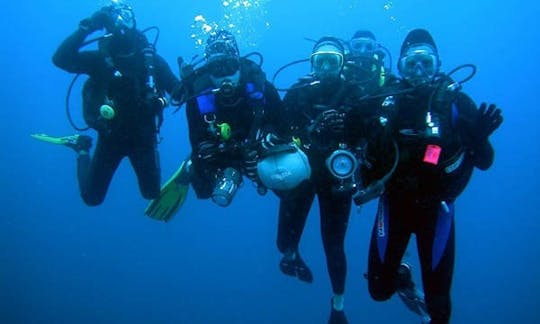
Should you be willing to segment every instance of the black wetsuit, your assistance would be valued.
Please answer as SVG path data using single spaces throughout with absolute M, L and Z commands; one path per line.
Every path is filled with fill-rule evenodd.
M 349 219 L 353 191 L 351 179 L 341 181 L 332 175 L 326 165 L 326 161 L 335 150 L 343 148 L 351 152 L 358 158 L 362 159 L 376 146 L 375 142 L 383 138 L 382 133 L 385 129 L 380 125 L 379 104 L 372 101 L 359 100 L 363 95 L 362 90 L 352 83 L 340 80 L 336 82 L 323 83 L 311 86 L 306 83 L 295 84 L 287 93 L 284 99 L 284 110 L 282 123 L 287 125 L 284 136 L 299 138 L 310 162 L 312 173 L 310 179 L 291 191 L 276 193 L 280 198 L 279 220 L 277 242 L 278 250 L 286 255 L 297 250 L 309 211 L 316 195 L 318 197 L 322 240 L 327 261 L 327 267 L 334 294 L 344 294 L 347 269 L 344 241 Z M 330 120 L 322 122 L 322 115 L 334 109 L 342 115 L 338 119 L 338 124 Z M 319 127 L 319 122 L 330 124 Z
M 98 130 L 98 139 L 93 158 L 90 160 L 89 154 L 80 154 L 78 158 L 78 176 L 81 195 L 85 203 L 93 206 L 102 203 L 113 175 L 122 159 L 128 156 L 137 176 L 142 196 L 147 199 L 157 198 L 160 190 L 160 172 L 156 133 L 157 132 L 156 117 L 160 112 L 146 102 L 148 91 L 145 84 L 148 78 L 142 50 L 147 44 L 146 38 L 139 32 L 133 31 L 132 42 L 133 54 L 125 56 L 114 55 L 115 46 L 122 46 L 120 42 L 116 42 L 114 36 L 106 44 L 102 44 L 110 53 L 95 50 L 79 51 L 89 32 L 79 28 L 60 45 L 53 57 L 54 64 L 68 72 L 86 74 L 90 77 L 85 85 L 83 93 L 83 104 L 85 108 L 85 118 L 90 126 Z M 164 59 L 154 54 L 155 80 L 158 91 L 171 92 L 178 82 Z M 109 122 L 99 117 L 99 107 L 104 103 L 107 97 L 116 114 Z
M 258 65 L 247 59 L 241 58 L 239 82 L 231 93 L 225 94 L 225 90 L 215 91 L 217 87 L 213 84 L 209 73 L 204 66 L 184 81 L 185 96 L 188 98 L 186 111 L 189 129 L 189 136 L 192 149 L 192 171 L 190 175 L 191 183 L 199 199 L 205 199 L 210 198 L 221 171 L 230 166 L 239 172 L 243 172 L 245 153 L 256 146 L 255 141 L 257 133 L 269 131 L 281 104 L 281 100 L 274 86 L 266 80 L 265 74 Z M 218 125 L 229 124 L 231 131 L 230 138 L 226 139 L 220 133 Z
M 429 314 L 433 323 L 445 323 L 449 321 L 451 309 L 450 292 L 454 262 L 454 202 L 466 186 L 475 167 L 484 170 L 491 166 L 494 154 L 491 145 L 487 140 L 478 144 L 472 136 L 478 112 L 476 106 L 470 98 L 461 92 L 455 93 L 440 90 L 433 94 L 431 112 L 428 117 L 428 107 L 429 99 L 434 90 L 434 86 L 420 88 L 411 93 L 397 96 L 394 135 L 399 145 L 400 157 L 398 167 L 379 202 L 379 207 L 373 229 L 369 253 L 368 277 L 370 294 L 376 300 L 387 300 L 398 288 L 397 271 L 408 244 L 411 234 L 416 236 L 426 302 Z M 429 125 L 425 119 L 430 119 L 435 124 Z M 444 82 L 440 89 L 445 89 Z M 408 87 L 403 83 L 402 88 Z

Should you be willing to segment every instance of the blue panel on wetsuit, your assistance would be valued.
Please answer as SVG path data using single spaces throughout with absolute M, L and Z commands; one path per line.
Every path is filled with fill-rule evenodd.
M 212 93 L 207 93 L 209 94 L 204 94 L 196 97 L 200 113 L 203 115 L 205 114 L 214 113 L 215 111 L 215 95 Z
M 452 221 L 454 213 L 454 203 L 448 203 L 447 205 L 448 209 L 446 211 L 441 204 L 438 212 L 437 221 L 435 232 L 435 236 L 433 241 L 432 252 L 432 270 L 434 270 L 438 265 L 443 255 L 447 245 L 451 230 L 452 225 Z
M 377 240 L 377 244 L 380 261 L 384 263 L 384 258 L 387 246 L 388 240 L 388 228 L 389 224 L 388 220 L 389 218 L 388 197 L 384 194 L 379 201 L 379 205 L 376 222 Z

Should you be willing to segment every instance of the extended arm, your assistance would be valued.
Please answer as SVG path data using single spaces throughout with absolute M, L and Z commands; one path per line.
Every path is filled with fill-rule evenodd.
M 458 110 L 461 116 L 460 121 L 460 127 L 463 127 L 465 145 L 469 150 L 474 166 L 482 170 L 488 169 L 492 164 L 494 160 L 494 151 L 488 137 L 501 125 L 503 118 L 501 114 L 501 110 L 497 108 L 494 104 L 487 105 L 485 102 L 481 104 L 480 109 L 476 109 L 474 102 L 467 96 L 463 94 L 457 97 Z
M 107 28 L 111 28 L 112 21 L 109 11 L 105 8 L 95 12 L 92 16 L 81 21 L 77 30 L 63 41 L 53 56 L 53 63 L 60 68 L 72 73 L 87 73 L 85 74 L 97 73 L 97 68 L 104 63 L 103 56 L 97 51 L 79 51 L 88 35 L 100 29 Z
M 157 70 L 157 81 L 160 89 L 165 91 L 170 94 L 172 94 L 173 90 L 179 85 L 179 80 L 173 73 L 165 59 L 158 55 L 156 55 L 155 58 Z

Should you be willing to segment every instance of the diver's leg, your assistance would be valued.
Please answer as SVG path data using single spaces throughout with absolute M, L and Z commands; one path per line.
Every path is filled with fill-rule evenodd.
M 299 244 L 304 228 L 315 194 L 313 184 L 309 181 L 305 181 L 293 190 L 285 192 L 276 192 L 280 200 L 277 240 L 277 245 L 280 252 L 284 254 L 280 264 L 280 268 L 283 273 L 292 276 L 296 276 L 301 280 L 307 282 L 313 282 L 313 277 L 311 271 L 301 258 L 299 252 Z
M 121 160 L 122 156 L 117 147 L 111 138 L 105 139 L 98 135 L 98 142 L 92 159 L 87 155 L 79 154 L 78 161 L 78 171 L 79 185 L 81 196 L 86 204 L 90 206 L 95 206 L 101 204 L 104 199 L 113 175 Z
M 327 267 L 333 291 L 333 296 L 331 299 L 331 311 L 329 323 L 348 323 L 344 310 L 344 299 L 345 285 L 347 273 L 347 262 L 344 247 L 344 243 L 350 214 L 351 198 L 349 194 L 335 194 L 328 190 L 322 189 L 318 194 L 320 210 L 321 226 L 321 234 L 327 262 Z
M 134 148 L 128 156 L 135 172 L 137 176 L 138 181 L 141 194 L 146 199 L 153 199 L 158 197 L 160 192 L 161 171 L 160 168 L 159 153 L 155 144 L 153 145 L 147 145 Z
M 369 292 L 372 298 L 377 301 L 384 301 L 390 298 L 396 290 L 396 279 L 399 266 L 408 244 L 411 233 L 408 224 L 405 223 L 406 218 L 414 217 L 414 210 L 405 204 L 384 194 L 380 199 L 374 225 L 372 231 L 369 250 L 368 265 L 368 273 L 367 275 Z
M 73 149 L 77 154 L 77 176 L 79 188 L 80 192 L 82 193 L 86 185 L 87 180 L 91 161 L 90 150 L 92 143 L 92 138 L 88 136 L 84 135 L 75 135 L 73 136 L 64 137 L 65 139 L 69 138 L 64 145 Z
M 351 203 L 351 195 L 343 194 L 336 195 L 326 190 L 318 193 L 321 219 L 321 233 L 327 261 L 327 266 L 331 281 L 334 293 L 339 295 L 344 293 L 347 267 L 346 257 L 344 249 L 344 241 L 349 219 Z
M 429 314 L 431 318 L 431 323 L 448 323 L 451 315 L 451 305 L 450 292 L 453 275 L 455 246 L 454 213 L 454 207 L 453 203 L 443 203 L 426 209 L 423 217 L 426 225 L 417 235 L 419 253 L 422 269 L 422 277 L 425 295 L 425 300 Z
M 215 187 L 216 183 L 217 166 L 206 162 L 197 157 L 197 155 L 192 153 L 191 158 L 192 163 L 190 172 L 189 177 L 190 183 L 195 192 L 198 199 L 209 199 L 212 195 L 212 193 Z

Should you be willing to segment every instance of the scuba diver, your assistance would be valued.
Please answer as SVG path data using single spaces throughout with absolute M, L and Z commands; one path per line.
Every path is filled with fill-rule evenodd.
M 335 37 L 323 37 L 315 43 L 310 57 L 312 75 L 302 78 L 287 91 L 283 101 L 283 112 L 279 115 L 281 119 L 277 124 L 284 125 L 280 138 L 294 138 L 296 142 L 308 156 L 312 172 L 310 179 L 291 190 L 274 190 L 280 200 L 277 246 L 283 256 L 280 262 L 280 269 L 284 274 L 296 277 L 300 280 L 309 283 L 313 282 L 313 275 L 299 254 L 299 243 L 309 211 L 316 195 L 318 196 L 322 238 L 333 292 L 329 323 L 348 323 L 344 310 L 344 297 L 347 266 L 344 245 L 353 194 L 359 191 L 361 183 L 361 173 L 364 168 L 378 169 L 368 160 L 377 161 L 370 156 L 389 134 L 381 106 L 370 100 L 361 100 L 367 93 L 354 82 L 343 78 L 345 48 Z M 387 153 L 387 149 L 380 151 Z
M 259 65 L 245 56 L 241 56 L 234 36 L 226 30 L 218 30 L 210 33 L 205 46 L 204 64 L 199 67 L 183 64 L 181 68 L 182 81 L 172 96 L 173 104 L 180 105 L 186 102 L 186 112 L 189 129 L 189 135 L 192 151 L 191 155 L 183 164 L 188 167 L 178 175 L 183 174 L 185 181 L 176 181 L 181 184 L 191 184 L 199 199 L 210 199 L 219 206 L 226 207 L 231 203 L 244 175 L 257 185 L 259 193 L 264 194 L 266 189 L 258 179 L 257 166 L 261 145 L 266 135 L 270 133 L 275 116 L 281 104 L 281 100 L 275 88 L 266 80 L 266 76 Z M 146 212 L 167 221 L 172 216 L 178 207 L 174 194 L 161 191 L 165 196 L 157 198 Z
M 132 8 L 126 4 L 119 1 L 113 1 L 111 5 L 106 6 L 96 12 L 92 16 L 81 21 L 77 30 L 61 43 L 53 57 L 53 63 L 61 69 L 73 73 L 90 75 L 83 88 L 83 107 L 85 119 L 89 126 L 97 131 L 98 139 L 93 158 L 89 158 L 92 138 L 83 134 L 63 137 L 53 137 L 42 134 L 32 135 L 37 139 L 69 147 L 77 153 L 77 173 L 81 195 L 85 203 L 90 206 L 96 206 L 103 202 L 114 172 L 123 158 L 128 157 L 136 173 L 143 198 L 150 199 L 159 196 L 160 184 L 160 171 L 157 147 L 158 119 L 161 124 L 162 110 L 167 102 L 164 96 L 164 91 L 171 92 L 179 82 L 164 59 L 155 53 L 155 48 L 137 28 Z M 108 34 L 99 38 L 99 50 L 79 50 L 90 42 L 85 40 L 90 34 L 104 28 Z
M 388 50 L 376 41 L 376 37 L 371 31 L 365 30 L 359 30 L 354 33 L 351 39 L 347 42 L 345 58 L 346 62 L 343 73 L 345 79 L 355 82 L 366 94 L 372 95 L 376 92 L 382 89 L 383 85 L 387 84 L 387 78 L 392 76 L 390 73 L 391 65 L 386 62 L 390 60 L 390 54 Z
M 377 301 L 387 300 L 396 292 L 409 308 L 419 314 L 424 322 L 435 323 L 449 323 L 451 311 L 450 291 L 454 264 L 455 245 L 454 226 L 454 203 L 469 181 L 474 168 L 486 170 L 493 164 L 494 152 L 488 137 L 502 124 L 501 110 L 494 105 L 481 104 L 479 109 L 467 95 L 460 91 L 461 84 L 473 77 L 475 69 L 473 65 L 462 65 L 447 74 L 440 72 L 441 61 L 434 41 L 429 32 L 423 29 L 415 29 L 408 33 L 401 47 L 398 69 L 402 79 L 396 88 L 393 132 L 399 148 L 399 163 L 384 192 L 380 199 L 370 244 L 367 276 L 370 295 Z M 410 266 L 402 262 L 411 234 L 416 236 L 425 297 L 415 288 Z M 453 80 L 450 75 L 464 67 L 472 68 L 472 74 L 459 83 Z

